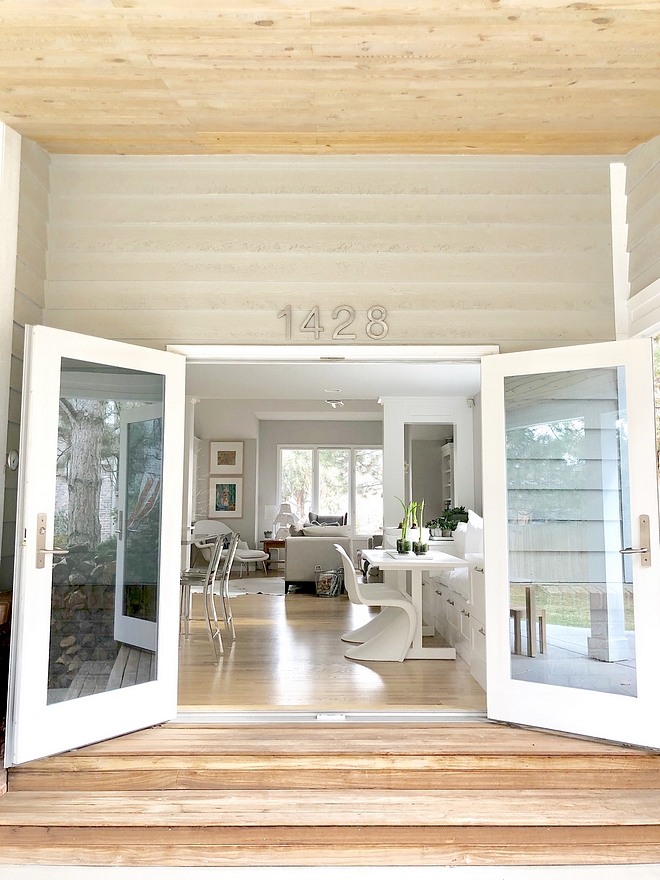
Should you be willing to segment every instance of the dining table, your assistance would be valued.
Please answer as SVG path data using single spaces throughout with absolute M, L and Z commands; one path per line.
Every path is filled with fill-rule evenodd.
M 423 572 L 468 567 L 468 561 L 440 551 L 433 551 L 418 555 L 412 553 L 402 554 L 393 549 L 362 549 L 362 558 L 383 571 L 410 572 L 411 591 L 410 596 L 417 615 L 417 622 L 411 646 L 405 659 L 431 659 L 456 660 L 456 651 L 454 647 L 424 647 L 423 636 L 435 634 L 434 627 L 425 627 L 423 623 L 423 603 L 422 576 Z

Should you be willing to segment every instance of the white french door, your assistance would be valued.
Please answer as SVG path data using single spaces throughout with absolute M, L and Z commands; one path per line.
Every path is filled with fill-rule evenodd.
M 136 407 L 122 412 L 119 429 L 118 497 L 115 532 L 117 543 L 114 614 L 115 618 L 114 640 L 155 652 L 157 643 L 156 600 L 158 577 L 158 555 L 153 552 L 155 541 L 145 536 L 145 523 L 154 522 L 153 531 L 160 518 L 160 507 L 162 472 L 163 404 L 158 403 Z
M 182 479 L 185 360 L 181 356 L 39 326 L 26 328 L 17 535 L 6 757 L 9 766 L 169 720 L 176 715 L 180 526 Z
M 653 747 L 660 747 L 657 628 L 660 623 L 660 550 L 658 512 L 658 486 L 653 393 L 653 356 L 651 339 L 634 340 L 492 356 L 482 359 L 485 575 L 487 603 L 487 697 L 489 718 Z

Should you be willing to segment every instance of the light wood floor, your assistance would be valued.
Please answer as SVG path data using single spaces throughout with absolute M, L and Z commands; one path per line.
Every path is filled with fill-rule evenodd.
M 355 711 L 385 710 L 485 710 L 485 693 L 472 677 L 465 661 L 410 660 L 402 662 L 359 663 L 344 658 L 341 634 L 366 622 L 369 616 L 368 609 L 352 605 L 346 598 L 325 599 L 304 593 L 285 596 L 249 595 L 231 599 L 238 640 L 217 666 L 213 663 L 211 649 L 202 619 L 191 621 L 190 637 L 181 640 L 179 684 L 179 711 L 214 710 L 244 711 L 248 710 Z M 201 605 L 193 605 L 193 613 L 201 617 Z

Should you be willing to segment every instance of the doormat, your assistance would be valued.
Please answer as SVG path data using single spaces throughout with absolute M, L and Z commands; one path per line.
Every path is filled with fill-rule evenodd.
M 285 596 L 284 578 L 276 577 L 245 577 L 241 578 L 230 579 L 229 584 L 229 592 L 230 598 L 251 594 L 276 595 L 281 596 Z

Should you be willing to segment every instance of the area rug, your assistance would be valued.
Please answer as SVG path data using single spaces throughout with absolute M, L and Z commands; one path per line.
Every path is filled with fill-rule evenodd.
M 233 578 L 229 580 L 229 594 L 231 598 L 248 594 L 279 595 L 284 596 L 285 592 L 284 582 L 284 578 L 272 576 L 270 577 L 255 577 Z

